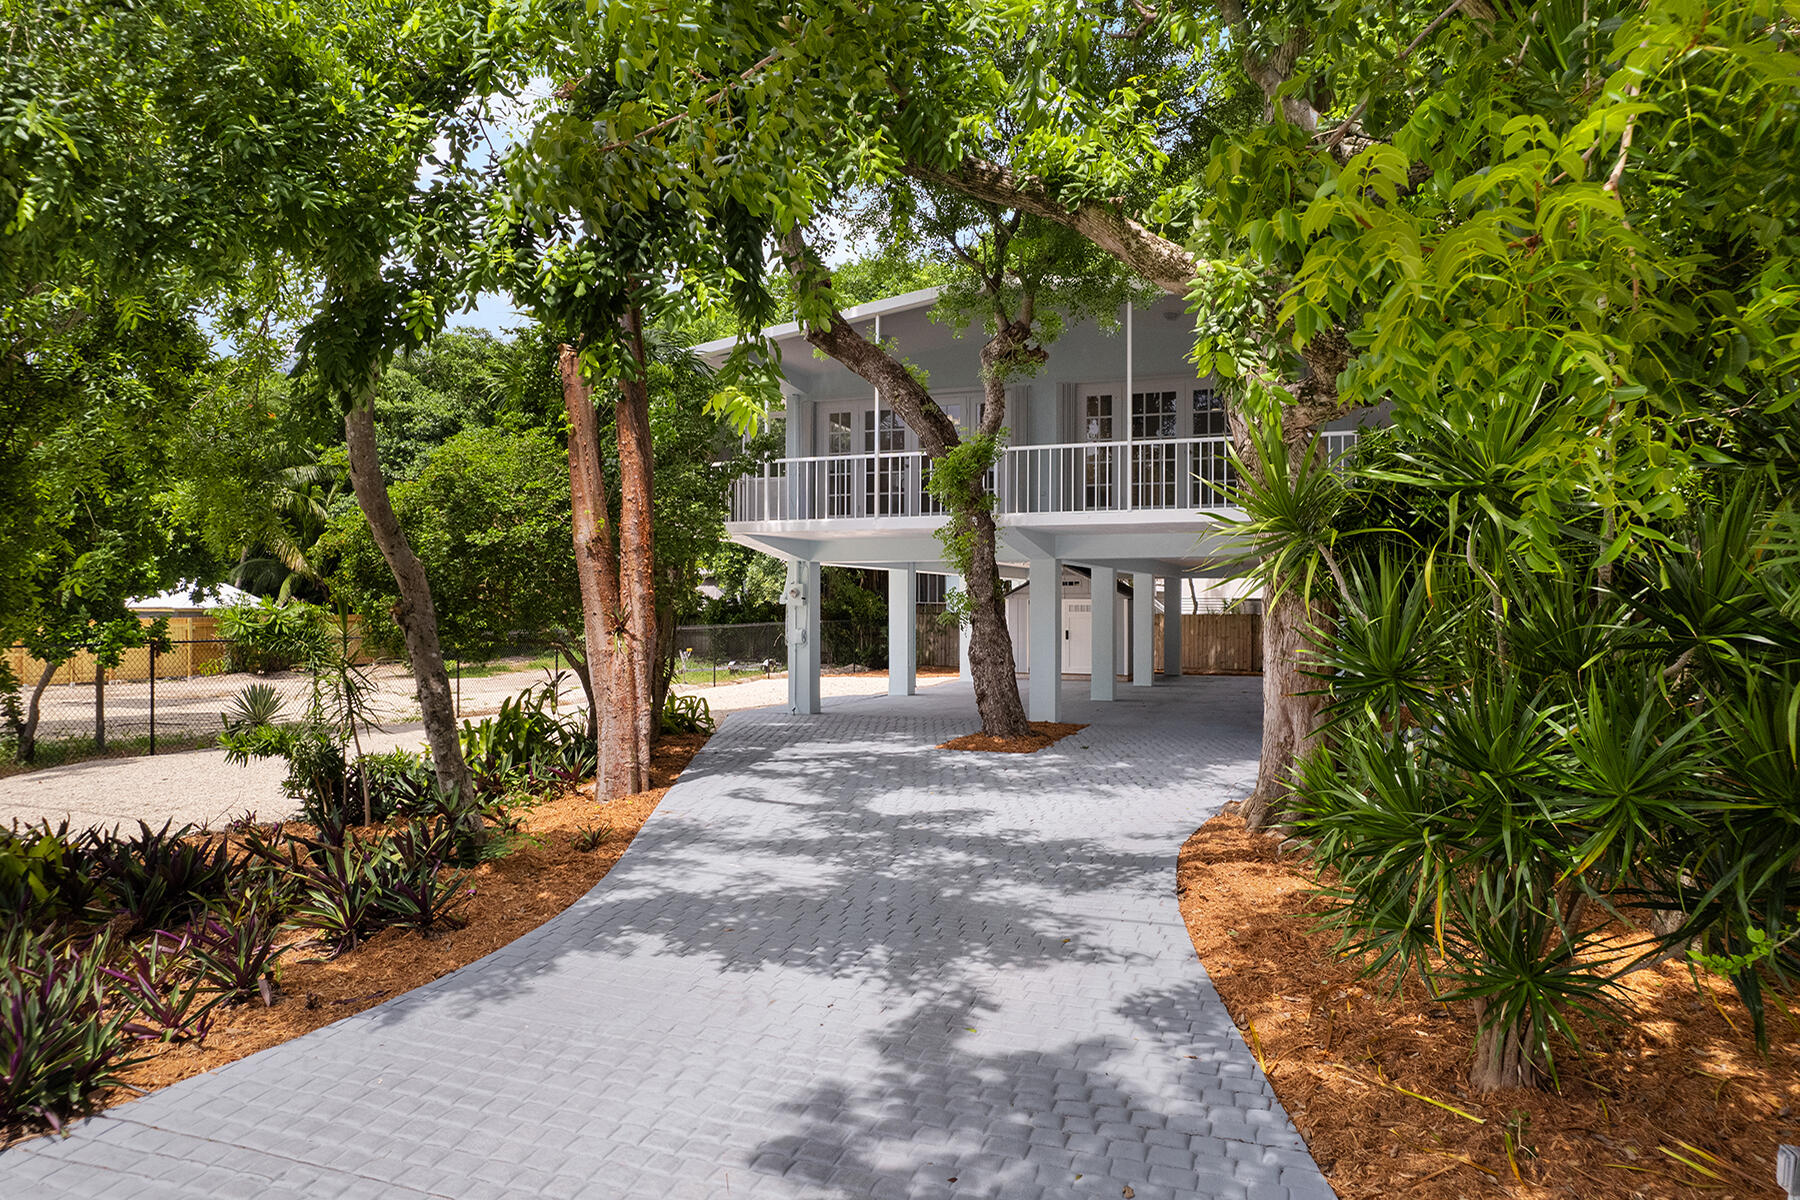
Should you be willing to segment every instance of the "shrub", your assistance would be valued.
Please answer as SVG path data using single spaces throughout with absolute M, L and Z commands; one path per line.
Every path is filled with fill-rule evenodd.
M 189 825 L 176 830 L 170 821 L 156 832 L 140 819 L 138 835 L 129 837 L 103 836 L 94 839 L 92 856 L 99 878 L 111 896 L 114 911 L 131 916 L 136 927 L 143 928 L 180 923 L 227 893 L 232 875 L 228 849 L 222 840 L 209 845 L 194 838 L 200 831 Z
M 710 735 L 716 731 L 717 725 L 710 712 L 710 706 L 706 698 L 695 695 L 672 695 L 666 698 L 662 711 L 661 729 L 664 734 L 703 734 Z
M 86 1110 L 96 1095 L 117 1082 L 122 1071 L 140 1060 L 128 1054 L 129 1044 L 122 1031 L 131 1014 L 125 1008 L 108 1009 L 103 1001 L 105 979 L 103 967 L 111 945 L 105 935 L 84 943 L 52 944 L 49 939 L 15 924 L 0 941 L 0 1127 L 15 1129 L 40 1120 L 59 1130 L 65 1120 Z
M 582 777 L 593 772 L 597 750 L 584 716 L 559 717 L 548 709 L 554 692 L 550 687 L 533 687 L 503 701 L 499 713 L 478 723 L 463 722 L 461 744 L 479 793 L 497 795 L 520 785 L 553 778 Z
M 295 665 L 317 661 L 329 653 L 332 637 L 329 614 L 317 607 L 297 600 L 278 606 L 266 597 L 258 604 L 242 603 L 220 611 L 218 632 L 230 643 L 228 654 L 233 670 L 267 674 L 285 670 Z
M 189 950 L 200 979 L 227 1003 L 236 1004 L 258 995 L 266 1006 L 273 1004 L 279 950 L 275 941 L 281 920 L 262 898 L 249 898 L 228 913 L 211 910 L 189 930 Z
M 430 813 L 437 784 L 435 771 L 423 755 L 405 750 L 395 750 L 387 753 L 362 755 L 352 765 L 346 779 L 345 800 L 360 817 L 362 800 L 362 784 L 367 781 L 372 817 L 375 822 L 385 822 L 396 816 Z

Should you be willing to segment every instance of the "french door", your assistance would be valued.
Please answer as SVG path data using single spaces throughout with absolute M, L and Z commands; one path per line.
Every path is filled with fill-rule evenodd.
M 825 508 L 827 517 L 842 518 L 854 516 L 856 498 L 855 479 L 857 463 L 851 456 L 855 453 L 854 411 L 848 408 L 826 410 L 823 415 L 825 423 L 824 452 L 829 456 L 824 465 Z
M 1226 504 L 1228 489 L 1235 486 L 1237 481 L 1225 442 L 1214 441 L 1199 444 L 1192 472 L 1195 495 L 1193 504 L 1198 507 L 1217 507 Z M 1230 433 L 1223 396 L 1209 388 L 1195 388 L 1192 394 L 1192 437 L 1208 439 L 1228 438 Z
M 908 511 L 909 471 L 910 458 L 905 457 L 907 432 L 905 424 L 892 409 L 883 409 L 878 416 L 872 409 L 863 412 L 863 452 L 869 457 L 865 474 L 865 515 L 905 515 Z
M 1177 414 L 1179 392 L 1174 389 L 1160 389 L 1132 393 L 1132 462 L 1131 485 L 1133 506 L 1139 508 L 1166 508 L 1175 506 L 1179 483 L 1177 445 L 1171 440 L 1179 437 Z
M 1084 509 L 1090 511 L 1118 508 L 1117 468 L 1118 464 L 1116 448 L 1111 444 L 1115 438 L 1114 395 L 1109 393 L 1088 393 L 1084 398 L 1083 441 L 1106 444 L 1083 447 L 1081 465 Z

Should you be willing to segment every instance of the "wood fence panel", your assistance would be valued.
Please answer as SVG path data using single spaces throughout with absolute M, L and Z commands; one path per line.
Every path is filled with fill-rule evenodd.
M 1248 613 L 1191 613 L 1182 615 L 1182 674 L 1260 674 L 1262 669 L 1261 615 Z M 1164 614 L 1153 616 L 1154 670 L 1162 674 L 1164 661 L 1163 636 Z

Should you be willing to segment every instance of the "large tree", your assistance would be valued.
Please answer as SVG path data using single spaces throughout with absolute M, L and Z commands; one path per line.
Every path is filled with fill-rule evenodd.
M 855 220 L 856 230 L 878 236 L 892 253 L 922 249 L 943 259 L 945 292 L 937 307 L 942 318 L 959 327 L 978 321 L 987 335 L 979 354 L 983 401 L 966 426 L 958 428 L 894 352 L 862 336 L 843 318 L 832 278 L 797 228 L 781 240 L 807 339 L 874 385 L 917 436 L 930 464 L 930 488 L 949 513 L 940 541 L 965 585 L 959 616 L 970 625 L 969 661 L 982 731 L 1006 739 L 1029 733 L 1005 613 L 1005 586 L 999 571 L 997 533 L 989 475 L 1000 455 L 1009 385 L 1037 372 L 1065 321 L 1089 317 L 1111 322 L 1129 294 L 1128 279 L 1077 237 L 1018 210 L 966 199 L 954 191 L 901 183 L 868 202 Z
M 267 295 L 273 280 L 298 277 L 316 299 L 297 348 L 342 408 L 351 482 L 396 577 L 433 758 L 444 785 L 468 795 L 468 775 L 456 739 L 427 582 L 392 516 L 381 477 L 371 412 L 375 382 L 391 353 L 428 340 L 462 296 L 454 255 L 472 241 L 467 224 L 476 214 L 464 166 L 484 113 L 477 99 L 506 46 L 453 0 L 421 6 L 370 0 L 349 10 L 226 0 L 180 5 L 155 0 L 129 7 L 87 2 L 31 11 L 29 24 L 7 9 L 4 127 L 9 146 L 0 191 L 12 212 L 0 231 L 0 290 L 10 354 L 32 353 L 108 307 L 129 324 L 156 302 L 182 311 L 211 298 Z

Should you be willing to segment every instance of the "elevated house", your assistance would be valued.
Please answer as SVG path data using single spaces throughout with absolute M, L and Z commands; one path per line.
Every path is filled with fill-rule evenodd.
M 1032 720 L 1057 720 L 1063 674 L 1088 674 L 1094 700 L 1111 700 L 1118 686 L 1153 686 L 1155 611 L 1182 612 L 1186 580 L 1217 581 L 1224 573 L 1220 517 L 1229 511 L 1225 489 L 1232 481 L 1224 405 L 1214 379 L 1198 377 L 1188 361 L 1193 327 L 1180 299 L 1171 297 L 1147 306 L 1127 306 L 1112 333 L 1091 322 L 1066 329 L 1038 376 L 1008 387 L 1004 450 L 994 476 L 1002 571 L 1030 586 L 1008 606 Z M 908 695 L 914 687 L 917 575 L 951 573 L 935 534 L 945 517 L 926 489 L 927 462 L 913 433 L 864 379 L 812 349 L 792 323 L 766 331 L 781 349 L 785 408 L 773 417 L 785 434 L 785 454 L 736 482 L 727 529 L 733 540 L 788 561 L 789 702 L 794 712 L 819 712 L 820 565 L 884 569 L 890 578 L 890 691 Z M 926 372 L 933 397 L 954 421 L 970 426 L 980 413 L 979 326 L 957 335 L 930 317 L 938 290 L 927 288 L 845 310 L 850 324 Z M 1181 621 L 1169 620 L 1163 640 L 1163 662 L 1179 672 Z M 1327 435 L 1327 449 L 1339 452 L 1356 435 L 1349 422 Z M 728 338 L 696 348 L 715 362 L 732 346 Z

